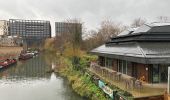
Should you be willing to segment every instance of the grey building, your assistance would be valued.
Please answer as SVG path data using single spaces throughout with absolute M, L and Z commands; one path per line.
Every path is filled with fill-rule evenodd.
M 82 33 L 82 24 L 80 23 L 74 23 L 60 22 L 55 22 L 55 30 L 56 36 L 68 33 L 75 33 L 73 32 L 77 31 Z
M 9 35 L 13 36 L 17 36 L 22 37 L 25 42 L 26 42 L 28 46 L 36 45 L 40 46 L 44 41 L 46 38 L 50 38 L 51 36 L 51 28 L 50 21 L 38 20 L 30 20 L 14 19 L 9 19 Z

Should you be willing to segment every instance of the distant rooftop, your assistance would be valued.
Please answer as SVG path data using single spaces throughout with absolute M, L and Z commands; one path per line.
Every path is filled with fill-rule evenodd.
M 154 23 L 145 24 L 139 27 L 135 28 L 130 28 L 122 32 L 118 35 L 117 34 L 118 38 L 120 36 L 124 36 L 132 34 L 132 35 L 135 34 L 143 33 L 146 32 L 144 33 L 149 32 L 170 32 L 170 22 L 163 23 L 157 22 L 152 22 Z
M 29 19 L 31 20 L 21 19 L 9 19 L 9 21 L 22 22 L 35 22 L 33 21 L 38 22 L 46 22 L 50 23 L 50 21 L 46 20 L 33 20 Z

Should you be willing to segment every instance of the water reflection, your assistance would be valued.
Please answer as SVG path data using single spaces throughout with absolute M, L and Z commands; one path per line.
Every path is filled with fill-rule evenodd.
M 32 59 L 25 61 L 18 62 L 17 65 L 13 66 L 10 68 L 6 69 L 2 71 L 1 70 L 0 76 L 13 79 L 13 78 L 17 78 L 22 80 L 24 78 L 48 78 L 49 76 L 50 75 L 46 74 L 46 70 L 49 70 L 51 66 L 52 65 L 47 64 L 44 59 L 44 56 L 40 55 L 41 56 L 35 57 Z
M 0 75 L 0 100 L 82 100 L 82 98 L 73 92 L 69 85 L 68 84 L 67 80 L 66 80 L 59 76 L 54 73 L 46 73 L 52 66 L 49 62 L 47 63 L 45 59 L 48 59 L 47 56 L 41 55 L 27 61 L 18 62 L 18 64 L 7 69 L 3 70 L 1 70 Z
M 51 76 L 50 81 L 55 81 L 56 80 L 56 76 L 55 73 L 52 73 Z

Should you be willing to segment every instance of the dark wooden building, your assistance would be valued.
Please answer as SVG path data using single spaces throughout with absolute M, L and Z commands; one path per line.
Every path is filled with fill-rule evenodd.
M 168 67 L 170 64 L 170 23 L 153 23 L 149 24 L 146 24 L 140 27 L 135 29 L 127 30 L 121 33 L 116 37 L 111 38 L 108 42 L 101 46 L 97 48 L 92 50 L 91 53 L 99 56 L 99 64 L 104 67 L 106 67 L 121 73 L 124 74 L 134 77 L 137 79 L 139 79 L 143 78 L 143 80 L 149 83 L 166 83 L 168 78 Z

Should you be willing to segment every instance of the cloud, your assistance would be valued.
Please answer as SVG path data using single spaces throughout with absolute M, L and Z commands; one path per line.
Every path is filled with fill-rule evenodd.
M 133 20 L 134 19 L 139 17 L 144 18 L 145 18 L 149 21 L 153 21 L 156 20 L 156 17 L 161 16 L 170 16 L 170 8 L 169 3 L 170 5 L 170 0 L 0 0 L 0 19 L 8 19 L 12 18 L 27 19 L 37 19 L 50 20 L 52 25 L 52 31 L 54 36 L 54 22 L 57 21 L 62 21 L 69 18 L 81 18 L 85 25 L 88 29 L 95 29 L 99 26 L 100 22 L 106 18 L 112 19 L 112 20 L 117 22 L 121 22 L 125 24 L 130 24 Z

